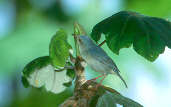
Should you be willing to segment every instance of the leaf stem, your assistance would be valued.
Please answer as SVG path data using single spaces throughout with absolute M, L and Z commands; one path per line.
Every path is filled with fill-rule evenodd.
M 64 68 L 60 69 L 55 69 L 56 72 L 60 72 L 65 70 L 68 69 L 74 69 L 74 66 L 65 66 Z
M 103 42 L 98 45 L 99 46 L 101 47 L 106 41 L 105 39 Z

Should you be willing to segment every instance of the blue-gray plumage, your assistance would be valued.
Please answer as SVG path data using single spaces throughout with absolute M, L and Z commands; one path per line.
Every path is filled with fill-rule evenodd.
M 81 35 L 82 36 L 78 36 L 77 43 L 78 41 L 80 53 L 82 57 L 86 62 L 94 71 L 99 72 L 103 74 L 114 74 L 118 75 L 120 79 L 124 82 L 124 83 L 127 88 L 127 84 L 126 83 L 119 73 L 119 70 L 116 65 L 113 61 L 106 53 L 102 48 L 98 46 L 87 36 Z

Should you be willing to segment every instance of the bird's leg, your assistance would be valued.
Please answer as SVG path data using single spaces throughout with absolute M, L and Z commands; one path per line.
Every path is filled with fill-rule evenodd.
M 102 77 L 106 74 L 102 74 L 104 75 L 101 75 L 92 79 L 86 81 L 89 82 L 94 81 L 100 78 L 101 77 Z
M 96 85 L 96 89 L 98 89 L 98 87 L 102 85 L 103 80 L 106 78 L 106 74 L 103 74 L 103 78 L 101 79 L 99 84 Z
M 99 78 L 105 76 L 103 75 L 105 74 L 101 75 L 90 80 L 94 80 L 92 81 L 99 79 Z
M 103 81 L 106 77 L 106 74 L 103 74 L 104 77 L 100 80 L 100 85 L 101 85 Z

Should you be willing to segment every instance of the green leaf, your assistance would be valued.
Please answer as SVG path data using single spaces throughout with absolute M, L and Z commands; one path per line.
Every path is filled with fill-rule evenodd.
M 158 17 L 163 16 L 161 17 L 166 16 L 168 16 L 170 13 L 171 6 L 170 8 L 171 1 L 169 0 L 157 0 L 157 3 L 156 0 L 147 0 L 149 1 L 140 0 L 142 1 L 138 0 L 130 0 L 132 1 L 128 0 L 125 0 L 126 4 L 125 2 L 124 8 L 127 10 L 132 10 L 143 13 L 154 16 L 160 16 Z M 158 7 L 154 9 L 152 6 L 154 5 L 155 3 L 155 7 Z
M 25 88 L 28 88 L 29 87 L 29 83 L 25 77 L 26 76 L 22 76 L 21 79 L 22 82 Z
M 51 42 L 49 48 L 49 54 L 52 61 L 52 65 L 57 68 L 60 67 L 64 67 L 66 63 L 67 58 L 68 60 L 69 54 L 69 49 L 71 49 L 71 47 L 67 41 L 67 35 L 65 31 L 61 29 L 59 30 L 58 30 L 56 34 L 52 37 Z
M 143 107 L 143 106 L 132 100 L 123 96 L 119 93 L 113 89 L 108 87 L 99 87 L 99 89 L 98 89 L 96 94 L 90 101 L 90 107 L 116 107 L 116 104 L 119 104 L 123 106 L 124 107 Z
M 150 61 L 154 61 L 159 55 L 160 54 L 164 52 L 165 46 L 167 46 L 171 49 L 171 23 L 168 21 L 164 19 L 153 17 L 145 16 L 138 13 L 127 11 L 122 11 L 118 13 L 117 13 L 95 25 L 92 31 L 91 36 L 96 42 L 100 40 L 102 32 L 104 35 L 105 33 L 106 41 L 106 42 L 108 46 L 114 53 L 119 54 L 120 49 L 125 48 L 129 48 L 133 43 L 133 47 L 136 52 L 145 58 Z
M 69 87 L 72 85 L 72 81 L 75 79 L 75 75 L 76 75 L 74 70 L 72 69 L 67 69 L 66 75 L 71 78 L 71 81 L 68 82 L 63 84 L 64 86 Z
M 34 60 L 27 65 L 26 66 L 23 71 L 22 80 L 23 84 L 25 87 L 32 86 L 38 88 L 44 87 L 46 90 L 55 93 L 59 93 L 65 90 L 67 87 L 66 88 L 63 84 L 71 81 L 71 78 L 67 75 L 67 71 L 66 70 L 59 72 L 54 71 L 56 70 L 51 64 L 50 58 L 47 56 L 44 57 L 41 57 Z
M 101 87 L 99 87 L 97 93 L 96 91 L 96 95 L 91 98 L 89 103 L 90 107 L 96 107 L 97 103 L 99 102 L 99 98 L 105 93 L 105 90 Z M 103 107 L 103 103 L 102 106 Z M 106 107 L 105 105 L 104 107 Z
M 98 99 L 98 103 L 97 103 L 96 107 L 116 107 L 116 104 L 119 104 L 123 106 L 124 107 L 143 107 L 143 106 L 134 101 L 119 94 L 108 92 L 110 91 L 105 91 L 107 92 Z
M 50 60 L 49 56 L 42 56 L 44 57 L 40 57 L 35 59 L 26 65 L 23 70 L 23 75 L 27 77 L 32 73 L 36 70 L 34 69 L 39 69 L 43 67 L 48 65 L 48 63 L 49 65 L 51 61 Z
M 63 83 L 64 86 L 69 87 L 72 85 L 72 81 L 70 81 L 66 83 Z

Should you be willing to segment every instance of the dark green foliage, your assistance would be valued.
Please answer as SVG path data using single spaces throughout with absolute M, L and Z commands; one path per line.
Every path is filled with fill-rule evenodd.
M 90 102 L 89 103 L 90 107 L 96 107 L 97 104 L 99 99 L 105 92 L 105 90 L 101 87 L 100 86 L 95 96 L 91 98 Z
M 61 29 L 59 30 L 58 30 L 56 34 L 52 37 L 51 42 L 49 48 L 49 55 L 51 59 L 52 63 L 53 66 L 57 68 L 60 67 L 64 67 L 66 63 L 67 58 L 68 60 L 69 54 L 69 49 L 71 49 L 71 46 L 68 44 L 67 39 L 67 35 L 65 31 Z
M 106 19 L 94 26 L 94 27 L 92 31 L 91 36 L 96 42 L 101 39 L 101 33 L 105 34 L 106 40 L 106 42 L 108 46 L 114 53 L 119 54 L 120 49 L 130 47 L 133 43 L 133 47 L 136 52 L 150 61 L 154 61 L 159 55 L 160 54 L 164 52 L 165 46 L 167 46 L 171 49 L 171 23 L 168 21 L 164 19 L 153 17 L 145 16 L 138 13 L 126 11 L 122 11 L 118 13 L 117 13 Z
M 89 105 L 91 106 L 89 107 L 96 107 L 98 100 L 100 96 L 99 95 L 95 95 L 97 96 L 92 97 Z
M 69 87 L 72 85 L 72 81 L 70 81 L 66 83 L 63 83 L 64 86 Z

